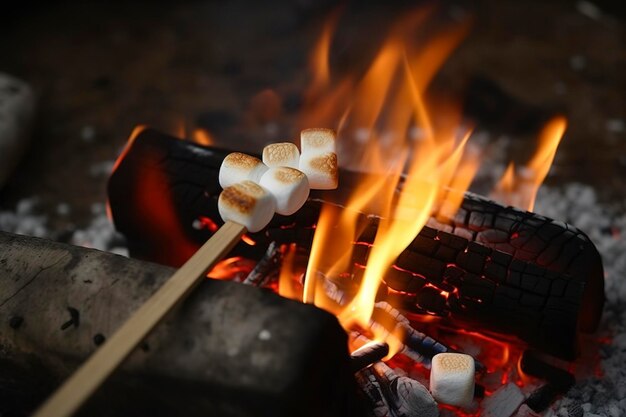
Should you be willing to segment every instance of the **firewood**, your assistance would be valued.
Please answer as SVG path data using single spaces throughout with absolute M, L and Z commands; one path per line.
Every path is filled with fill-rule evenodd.
M 383 362 L 377 362 L 372 366 L 357 373 L 357 380 L 371 409 L 374 416 L 379 417 L 435 417 L 439 415 L 437 404 L 427 389 L 417 381 L 405 376 L 401 376 L 397 374 Z
M 219 415 L 256 416 L 261 409 L 269 415 L 359 415 L 356 409 L 355 384 L 350 367 L 346 336 L 335 317 L 315 307 L 285 299 L 267 291 L 236 283 L 206 279 L 147 339 L 147 345 L 134 351 L 124 365 L 86 404 L 79 415 L 96 415 L 103 407 L 113 415 L 156 415 L 156 410 L 163 415 Z M 98 340 L 106 338 L 172 274 L 172 269 L 103 252 L 61 244 L 40 239 L 0 233 L 0 314 L 5 324 L 0 326 L 0 361 L 3 370 L 0 382 L 7 393 L 14 386 L 29 393 L 27 402 L 20 404 L 22 414 L 29 414 L 40 401 L 87 356 L 98 349 Z M 80 323 L 61 330 L 61 325 L 72 318 L 68 306 L 80 313 Z M 0 413 L 10 415 L 14 410 L 6 408 L 9 402 L 0 402 Z M 330 399 L 320 403 L 319 398 Z
M 164 317 L 189 295 L 191 291 L 205 279 L 207 272 L 224 257 L 247 230 L 243 225 L 228 220 L 206 243 L 126 320 L 124 324 L 117 328 L 104 346 L 92 354 L 34 413 L 32 417 L 66 417 L 74 414 L 110 376 Z M 72 319 L 60 327 L 64 330 L 71 325 L 78 327 L 79 314 L 76 309 L 67 307 Z
M 243 282 L 245 284 L 260 287 L 265 285 L 277 277 L 282 259 L 282 254 L 279 247 L 275 242 L 271 242 L 268 247 L 264 255 L 247 276 Z
M 356 372 L 370 365 L 383 359 L 389 352 L 389 346 L 383 342 L 369 341 L 362 346 L 351 353 L 351 363 L 352 369 Z

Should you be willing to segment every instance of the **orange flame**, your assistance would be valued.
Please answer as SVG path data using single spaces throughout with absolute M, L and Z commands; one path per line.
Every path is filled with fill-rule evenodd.
M 208 146 L 213 145 L 215 141 L 212 134 L 208 130 L 200 128 L 196 128 L 193 132 L 192 138 L 193 142 L 204 146 Z
M 285 254 L 283 258 L 283 262 L 279 277 L 278 292 L 281 296 L 296 300 L 301 300 L 301 294 L 296 286 L 293 278 L 294 274 L 294 270 L 293 270 L 296 251 L 296 244 L 291 244 L 286 247 Z
M 538 148 L 526 166 L 516 169 L 513 163 L 509 164 L 505 172 L 494 190 L 494 197 L 508 204 L 520 207 L 529 211 L 533 210 L 538 190 L 545 179 L 552 165 L 556 152 L 567 126 L 567 120 L 562 116 L 557 116 L 548 121 L 539 134 Z
M 395 260 L 421 230 L 433 212 L 448 216 L 454 215 L 462 200 L 463 191 L 469 186 L 477 167 L 476 158 L 466 156 L 464 151 L 471 132 L 465 131 L 458 135 L 460 117 L 452 109 L 436 107 L 428 102 L 425 92 L 435 73 L 463 36 L 467 27 L 463 26 L 437 35 L 434 41 L 418 52 L 408 41 L 429 12 L 421 10 L 405 18 L 392 32 L 360 80 L 349 77 L 343 80 L 333 81 L 328 59 L 334 21 L 327 24 L 314 53 L 314 76 L 302 122 L 304 127 L 317 125 L 338 127 L 339 135 L 338 143 L 340 164 L 366 173 L 350 198 L 346 208 L 342 209 L 327 205 L 322 208 L 315 234 L 305 280 L 303 299 L 335 313 L 345 328 L 368 328 L 374 308 L 375 298 L 382 279 Z M 335 279 L 350 269 L 353 245 L 362 231 L 364 212 L 380 216 L 379 227 L 372 246 L 362 280 L 355 296 L 345 306 L 323 292 L 319 276 Z M 400 346 L 387 334 L 374 334 L 376 340 L 384 339 L 394 347 Z M 423 132 L 422 140 L 416 141 L 409 136 L 415 128 Z M 433 119 L 432 114 L 446 114 L 445 122 Z

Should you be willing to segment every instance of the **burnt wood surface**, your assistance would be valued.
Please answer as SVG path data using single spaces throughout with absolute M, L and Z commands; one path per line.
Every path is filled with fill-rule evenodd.
M 405 310 L 442 316 L 471 326 L 476 330 L 493 331 L 514 336 L 543 351 L 568 359 L 575 358 L 577 330 L 593 331 L 598 324 L 604 301 L 604 285 L 601 259 L 595 247 L 583 232 L 572 226 L 537 214 L 503 206 L 475 194 L 467 193 L 456 218 L 443 221 L 431 220 L 398 259 L 395 266 L 383 279 Z M 142 132 L 127 148 L 108 185 L 109 202 L 116 228 L 126 236 L 132 256 L 176 266 L 182 264 L 198 246 L 211 235 L 211 230 L 193 228 L 194 220 L 204 216 L 221 225 L 216 203 L 220 190 L 217 178 L 220 164 L 228 150 L 203 147 L 149 129 Z M 304 248 L 310 247 L 316 222 L 322 202 L 340 205 L 359 178 L 358 174 L 341 171 L 339 190 L 331 192 L 313 192 L 307 204 L 293 216 L 276 216 L 265 230 L 251 236 L 257 243 L 252 246 L 241 241 L 234 252 L 258 260 L 270 241 L 295 242 Z M 365 230 L 355 248 L 355 263 L 364 264 L 377 226 L 377 220 L 363 216 Z M 357 280 L 360 272 L 355 269 L 353 275 Z
M 237 283 L 207 279 L 160 325 L 78 414 L 88 416 L 134 415 L 139 416 L 205 416 L 209 415 L 232 416 L 338 416 L 360 415 L 354 379 L 351 372 L 346 335 L 334 316 L 314 307 L 280 297 L 269 291 Z M 7 416 L 27 415 L 71 372 L 92 352 L 172 274 L 171 268 L 94 250 L 0 232 L 0 414 Z

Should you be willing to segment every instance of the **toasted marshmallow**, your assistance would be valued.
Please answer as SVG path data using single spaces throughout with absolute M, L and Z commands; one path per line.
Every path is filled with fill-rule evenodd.
M 337 188 L 338 184 L 338 171 L 337 156 L 334 152 L 317 153 L 302 154 L 299 163 L 299 170 L 303 172 L 308 178 L 309 184 L 311 189 L 329 190 Z
M 336 135 L 335 130 L 323 128 L 313 128 L 309 129 L 301 130 L 301 144 L 302 154 L 306 154 L 311 153 L 316 154 L 320 154 L 329 152 L 336 153 Z
M 267 171 L 268 167 L 262 163 L 262 161 L 252 156 L 243 153 L 235 152 L 225 156 L 219 171 L 219 183 L 222 188 L 224 188 L 243 181 L 248 180 L 258 183 L 262 175 Z
M 310 189 L 308 180 L 306 175 L 300 171 L 296 169 L 288 167 L 278 167 L 276 168 L 271 168 L 261 177 L 260 184 L 275 196 L 276 204 L 276 213 L 283 215 L 291 215 L 301 208 L 308 198 Z
M 273 195 L 267 190 L 261 186 L 249 180 L 246 180 L 226 187 L 219 196 L 218 201 L 218 210 L 223 220 L 238 223 L 246 227 L 249 232 L 256 232 L 262 230 L 271 220 L 274 214 L 276 204 Z
M 457 406 L 467 406 L 472 402 L 474 393 L 475 367 L 474 359 L 469 355 L 457 353 L 441 353 L 436 355 L 432 359 L 432 365 L 430 379 L 430 390 L 434 398 L 441 403 Z
M 268 145 L 263 149 L 263 163 L 269 167 L 276 167 L 283 166 L 297 169 L 298 168 L 300 153 L 296 145 L 288 142 L 276 143 Z

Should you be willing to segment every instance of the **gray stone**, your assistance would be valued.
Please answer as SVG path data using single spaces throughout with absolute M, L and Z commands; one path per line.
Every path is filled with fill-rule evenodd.
M 4 185 L 30 143 L 30 133 L 35 110 L 35 96 L 29 85 L 22 81 L 6 74 L 0 72 L 0 188 Z

